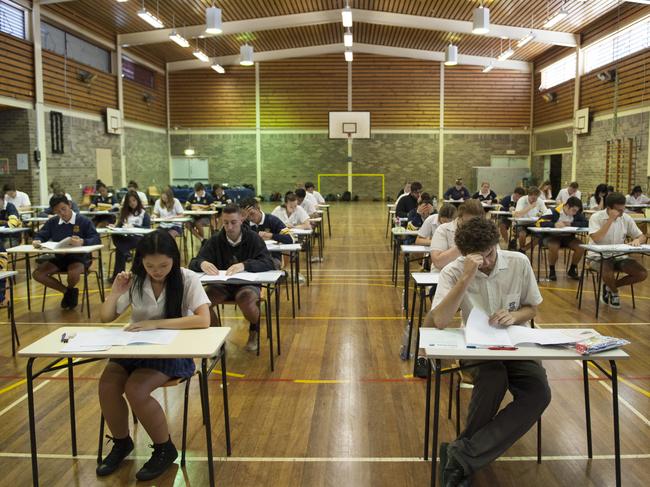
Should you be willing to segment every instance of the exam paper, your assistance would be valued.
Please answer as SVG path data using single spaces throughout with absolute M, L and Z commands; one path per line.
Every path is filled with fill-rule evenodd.
M 419 348 L 458 348 L 459 346 L 460 339 L 459 335 L 452 333 L 448 331 L 434 328 L 420 328 L 420 337 Z

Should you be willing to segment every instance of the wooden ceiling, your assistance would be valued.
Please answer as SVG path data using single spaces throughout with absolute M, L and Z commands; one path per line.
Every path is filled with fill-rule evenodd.
M 493 57 L 506 48 L 508 41 L 491 37 L 355 22 L 353 28 L 355 42 L 405 48 L 441 51 L 452 39 L 462 54 Z M 240 45 L 245 41 L 253 45 L 256 51 L 263 51 L 341 43 L 343 30 L 341 22 L 220 36 L 199 41 L 199 47 L 212 57 L 238 54 Z M 114 0 L 73 0 L 57 4 L 48 5 L 43 8 L 89 28 L 107 38 L 114 39 L 116 34 L 144 32 L 152 29 L 135 14 L 142 6 L 142 1 L 136 0 L 120 3 Z M 345 0 L 217 0 L 216 5 L 221 8 L 224 22 L 337 9 L 342 9 Z M 351 8 L 458 20 L 471 21 L 473 9 L 480 4 L 480 0 L 350 0 Z M 563 0 L 486 0 L 482 3 L 490 8 L 491 23 L 528 28 L 541 28 L 547 18 L 561 8 Z M 155 0 L 145 0 L 146 8 L 159 15 L 167 27 L 200 24 L 205 22 L 205 8 L 214 2 L 210 0 L 159 0 L 157 8 Z M 551 30 L 574 33 L 579 32 L 587 25 L 611 10 L 618 8 L 630 8 L 630 4 L 621 4 L 616 0 L 567 0 L 564 4 L 569 15 Z M 170 42 L 136 47 L 132 49 L 147 58 L 165 62 L 192 59 L 191 49 L 183 49 Z M 551 47 L 547 44 L 532 42 L 523 48 L 517 49 L 512 59 L 531 61 Z

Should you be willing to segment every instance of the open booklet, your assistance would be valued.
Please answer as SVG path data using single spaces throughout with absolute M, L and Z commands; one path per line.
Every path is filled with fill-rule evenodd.
M 167 345 L 171 343 L 178 334 L 178 330 L 165 330 L 159 329 L 134 332 L 126 331 L 119 328 L 113 329 L 110 328 L 106 329 L 101 329 L 89 332 L 80 332 L 70 339 L 61 350 L 64 352 L 75 352 L 108 350 L 112 346 L 121 346 L 141 344 Z
M 43 242 L 41 243 L 41 247 L 51 250 L 70 247 L 72 246 L 72 241 L 71 237 L 68 237 L 58 242 L 51 241 Z
M 470 348 L 509 347 L 513 347 L 519 344 L 526 343 L 545 345 L 559 345 L 571 343 L 575 343 L 576 339 L 560 331 L 549 329 L 536 329 L 523 326 L 511 326 L 502 328 L 489 325 L 489 316 L 481 309 L 474 307 L 471 312 L 465 324 L 465 336 L 466 346 Z
M 650 251 L 650 244 L 644 244 L 637 246 L 626 244 L 610 244 L 596 245 L 590 244 L 597 248 L 598 250 L 603 251 L 610 251 L 614 252 L 619 251 L 637 251 L 635 250 Z
M 279 271 L 269 271 L 253 273 L 254 272 L 241 272 L 228 276 L 226 275 L 226 271 L 220 270 L 217 275 L 211 275 L 204 273 L 200 273 L 199 277 L 202 283 L 216 282 L 239 281 L 260 282 L 276 274 Z

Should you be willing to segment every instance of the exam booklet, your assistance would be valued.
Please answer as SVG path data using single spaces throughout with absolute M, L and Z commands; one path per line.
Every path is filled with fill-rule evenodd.
M 107 350 L 112 346 L 140 345 L 144 344 L 167 345 L 171 343 L 178 334 L 178 330 L 167 330 L 163 329 L 149 330 L 134 332 L 128 331 L 118 328 L 109 328 L 86 332 L 82 332 L 78 333 L 65 344 L 61 351 L 66 352 Z
M 72 246 L 71 241 L 71 237 L 68 237 L 58 242 L 51 241 L 43 242 L 41 243 L 41 247 L 51 250 L 70 247 Z

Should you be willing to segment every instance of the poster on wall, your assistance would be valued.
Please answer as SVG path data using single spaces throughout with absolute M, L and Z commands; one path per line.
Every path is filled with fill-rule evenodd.
M 17 170 L 28 170 L 28 154 L 24 153 L 16 155 L 17 165 Z
M 9 160 L 6 158 L 0 158 L 0 175 L 5 175 L 9 174 Z

